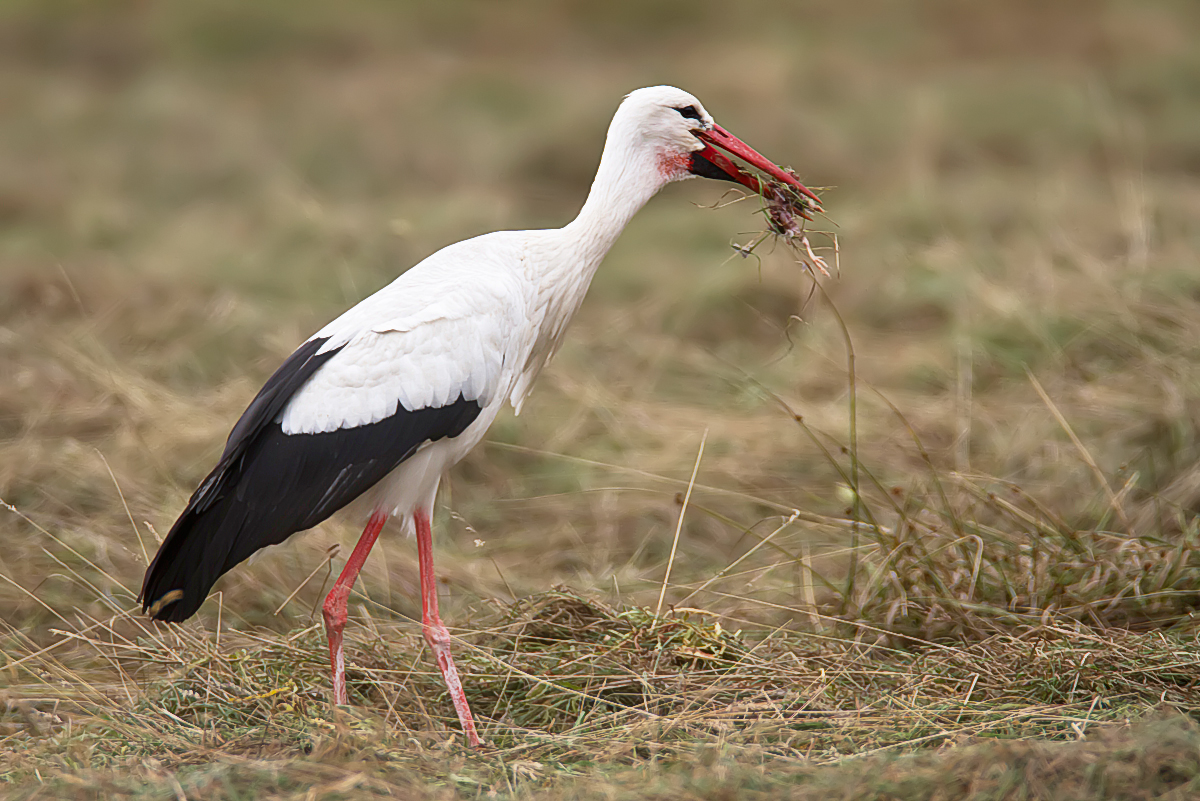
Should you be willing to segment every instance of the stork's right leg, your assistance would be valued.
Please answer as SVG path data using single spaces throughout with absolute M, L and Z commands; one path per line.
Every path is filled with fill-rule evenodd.
M 414 513 L 419 562 L 423 615 L 423 634 L 434 655 L 447 687 L 463 730 L 472 748 L 479 748 L 480 742 L 473 718 L 450 649 L 450 636 L 438 613 L 437 589 L 432 557 L 432 535 L 429 513 L 418 508 Z
M 335 704 L 342 705 L 349 703 L 345 679 L 343 648 L 343 632 L 347 617 L 347 604 L 350 591 L 360 571 L 387 518 L 382 511 L 376 510 L 369 520 L 360 538 L 335 584 L 324 603 L 323 610 L 330 653 Z

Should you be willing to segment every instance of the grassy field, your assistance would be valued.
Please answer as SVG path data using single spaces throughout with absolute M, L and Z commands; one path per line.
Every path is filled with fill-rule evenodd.
M 1189 2 L 642 3 L 127 2 L 0 0 L 0 776 L 9 799 L 133 794 L 151 798 L 590 798 L 1185 799 L 1200 792 L 1200 237 L 1200 11 Z M 635 219 L 605 262 L 564 346 L 519 418 L 504 412 L 485 443 L 452 474 L 436 522 L 443 609 L 488 749 L 469 753 L 419 633 L 415 546 L 386 530 L 353 595 L 346 643 L 353 708 L 331 709 L 318 605 L 361 522 L 340 518 L 259 555 L 224 578 L 197 618 L 177 628 L 149 623 L 134 601 L 146 563 L 259 385 L 309 333 L 441 245 L 491 229 L 563 225 L 584 200 L 612 113 L 625 91 L 667 82 L 693 91 L 724 126 L 822 191 L 841 271 L 818 286 L 788 250 L 765 241 L 748 259 L 734 251 L 764 227 L 754 199 L 722 206 L 724 186 L 698 180 L 668 188 Z M 663 613 L 654 615 L 681 516 Z

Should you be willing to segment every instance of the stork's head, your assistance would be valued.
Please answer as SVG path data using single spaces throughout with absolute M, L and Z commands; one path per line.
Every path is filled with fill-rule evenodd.
M 694 96 L 678 88 L 667 86 L 655 86 L 636 90 L 626 97 L 613 121 L 610 137 L 618 130 L 628 137 L 630 147 L 648 150 L 664 183 L 698 176 L 707 178 L 734 181 L 761 195 L 765 185 L 755 176 L 741 169 L 720 150 L 726 151 L 779 182 L 786 184 L 812 201 L 813 208 L 820 210 L 819 199 L 798 181 L 790 171 L 782 169 L 718 125 Z

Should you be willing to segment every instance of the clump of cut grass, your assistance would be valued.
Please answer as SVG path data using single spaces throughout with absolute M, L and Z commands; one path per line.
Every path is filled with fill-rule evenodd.
M 738 668 L 749 652 L 737 633 L 724 630 L 718 622 L 701 622 L 707 613 L 700 610 L 680 610 L 661 617 L 641 607 L 616 608 L 563 589 L 519 601 L 502 611 L 500 621 L 487 627 L 487 634 L 464 658 L 473 674 L 473 703 L 487 715 L 521 729 L 568 731 L 595 717 L 662 718 L 688 705 L 691 692 L 711 692 L 711 685 Z
M 767 239 L 782 240 L 814 274 L 819 271 L 825 277 L 831 276 L 825 259 L 815 254 L 807 236 L 806 223 L 813 220 L 813 214 L 824 213 L 820 201 L 801 192 L 794 186 L 776 178 L 743 170 L 737 165 L 725 160 L 725 167 L 740 173 L 740 180 L 746 182 L 760 202 L 766 230 L 762 231 L 753 242 L 747 245 L 733 245 L 734 250 L 744 258 L 749 256 Z M 784 167 L 784 171 L 798 181 L 799 177 L 792 167 Z M 712 208 L 718 208 L 727 204 L 719 202 Z M 747 195 L 741 195 L 737 200 L 744 199 Z
M 765 228 L 749 245 L 733 245 L 735 251 L 744 258 L 752 255 L 759 246 L 769 239 L 776 242 L 782 241 L 794 255 L 797 262 L 805 266 L 814 274 L 819 273 L 827 278 L 832 276 L 827 260 L 815 252 L 808 237 L 807 223 L 813 219 L 813 214 L 822 211 L 813 201 L 790 185 L 776 179 L 761 179 L 759 197 L 761 204 L 760 212 L 765 220 Z M 832 242 L 836 261 L 838 249 L 836 235 L 824 231 Z M 784 170 L 795 177 L 795 171 L 789 167 Z

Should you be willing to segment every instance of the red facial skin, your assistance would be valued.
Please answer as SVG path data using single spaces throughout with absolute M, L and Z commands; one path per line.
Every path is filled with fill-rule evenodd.
M 690 173 L 691 154 L 672 153 L 674 154 L 659 154 L 658 168 L 662 176 L 668 180 L 677 180 L 688 177 Z

